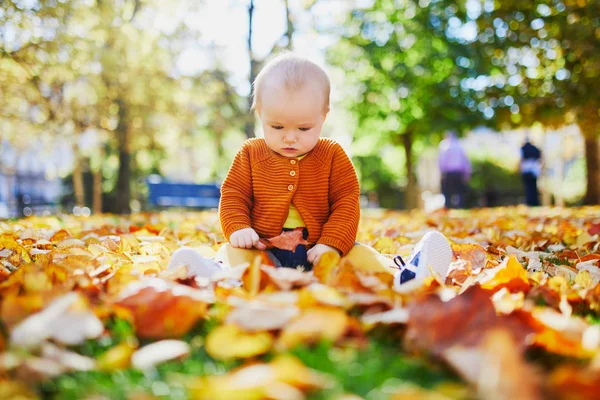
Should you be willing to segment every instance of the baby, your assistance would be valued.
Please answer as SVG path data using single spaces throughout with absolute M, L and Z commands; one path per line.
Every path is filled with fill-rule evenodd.
M 266 65 L 254 82 L 253 107 L 261 121 L 265 139 L 248 139 L 236 155 L 221 189 L 219 212 L 222 229 L 229 244 L 220 249 L 215 259 L 222 259 L 224 254 L 237 259 L 253 259 L 239 254 L 250 249 L 266 250 L 261 238 L 271 238 L 291 230 L 301 228 L 305 241 L 293 250 L 274 248 L 267 253 L 277 267 L 303 267 L 308 270 L 327 252 L 336 252 L 343 256 L 352 250 L 355 244 L 360 215 L 359 197 L 360 191 L 357 175 L 349 157 L 337 142 L 321 137 L 322 127 L 330 108 L 330 81 L 325 71 L 313 62 L 290 54 L 278 57 Z M 171 265 L 185 263 L 197 270 L 200 275 L 209 276 L 219 267 L 205 259 L 193 261 L 196 256 L 181 249 L 173 254 Z
M 294 267 L 301 265 L 309 269 L 325 252 L 333 251 L 345 256 L 355 243 L 360 214 L 359 200 L 360 190 L 356 172 L 349 158 L 340 145 L 332 140 L 319 137 L 330 107 L 330 84 L 327 74 L 317 65 L 307 60 L 290 55 L 284 55 L 275 59 L 260 72 L 254 84 L 254 108 L 262 123 L 264 139 L 249 139 L 237 154 L 222 186 L 219 213 L 224 234 L 234 248 L 266 248 L 258 239 L 275 237 L 287 230 L 302 228 L 306 240 L 313 245 L 307 252 L 305 245 L 299 245 L 294 251 L 278 249 L 271 250 L 277 266 Z

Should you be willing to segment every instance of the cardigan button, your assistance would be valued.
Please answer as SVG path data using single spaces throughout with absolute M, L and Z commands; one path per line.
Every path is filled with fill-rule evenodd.
M 289 191 L 292 191 L 294 187 L 293 185 L 289 185 L 288 188 Z
M 293 166 L 294 165 L 298 162 L 294 159 L 291 159 L 290 162 Z
M 290 171 L 290 176 L 292 176 L 292 177 L 296 175 L 296 172 L 293 170 Z

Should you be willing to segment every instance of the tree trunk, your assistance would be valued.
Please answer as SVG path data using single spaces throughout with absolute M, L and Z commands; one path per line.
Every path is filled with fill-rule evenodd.
M 115 212 L 119 214 L 129 214 L 131 211 L 130 207 L 131 193 L 131 165 L 130 142 L 130 128 L 128 122 L 128 118 L 125 103 L 121 100 L 116 100 L 119 107 L 119 121 L 116 129 L 116 133 L 119 152 L 119 166 L 116 190 Z
M 585 152 L 587 176 L 587 188 L 584 203 L 588 205 L 595 205 L 600 204 L 600 158 L 598 140 L 598 135 L 594 132 L 583 132 L 585 139 Z
M 250 62 L 249 83 L 251 89 L 248 98 L 248 105 L 252 105 L 253 86 L 252 86 L 258 72 L 259 64 L 257 60 L 255 60 L 252 48 L 253 27 L 254 5 L 254 1 L 251 0 L 248 9 L 248 19 L 249 27 L 248 31 L 247 48 Z M 251 138 L 255 137 L 255 120 L 254 113 L 250 111 L 245 125 L 245 131 L 247 138 Z
M 102 145 L 100 145 L 99 149 L 99 153 L 100 162 L 96 167 L 93 173 L 93 210 L 94 214 L 98 214 L 102 213 L 102 206 L 103 208 L 102 199 L 102 163 L 104 159 L 104 149 Z
M 83 176 L 83 161 L 77 144 L 75 142 L 73 145 L 74 163 L 73 171 L 72 175 L 74 196 L 75 205 L 81 207 L 85 206 L 85 198 Z
M 416 178 L 414 171 L 413 156 L 412 148 L 413 142 L 413 136 L 410 131 L 406 131 L 402 136 L 402 141 L 405 153 L 406 163 L 407 184 L 405 190 L 405 207 L 410 210 L 415 208 L 417 203 L 416 202 L 417 191 Z
M 292 50 L 293 46 L 293 41 L 292 43 L 293 38 L 294 28 L 292 17 L 289 5 L 289 0 L 284 0 L 285 7 L 286 13 L 286 31 L 285 35 L 287 38 L 286 49 L 288 50 Z

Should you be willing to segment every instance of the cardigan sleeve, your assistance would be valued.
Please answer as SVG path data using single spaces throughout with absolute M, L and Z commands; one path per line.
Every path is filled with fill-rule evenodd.
M 231 234 L 238 230 L 251 227 L 251 223 L 250 214 L 252 206 L 253 193 L 252 188 L 252 181 L 249 146 L 245 144 L 235 157 L 221 188 L 221 195 L 219 207 L 219 214 L 221 227 L 226 238 L 229 242 Z
M 332 160 L 329 187 L 329 199 L 330 215 L 323 227 L 322 233 L 318 243 L 331 246 L 339 250 L 345 256 L 355 244 L 360 216 L 360 186 L 354 166 L 348 156 L 339 144 L 337 144 Z

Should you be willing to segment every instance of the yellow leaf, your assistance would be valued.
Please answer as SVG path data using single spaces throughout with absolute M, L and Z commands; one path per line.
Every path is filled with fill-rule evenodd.
M 230 324 L 228 325 L 222 325 L 210 332 L 206 339 L 206 350 L 209 355 L 215 359 L 222 360 L 252 357 L 266 353 L 271 349 L 273 341 L 272 335 L 266 332 L 250 333 L 243 332 L 240 328 L 235 325 Z
M 526 270 L 514 255 L 510 255 L 508 259 L 503 262 L 503 265 L 500 265 L 498 270 L 491 280 L 489 280 L 482 285 L 482 289 L 494 289 L 504 285 L 529 285 L 529 281 Z
M 295 319 L 286 326 L 279 337 L 276 348 L 280 350 L 290 349 L 298 345 L 317 341 L 324 339 L 331 341 L 335 341 L 341 337 L 345 332 L 349 323 L 349 319 L 345 311 L 341 309 L 327 308 L 312 308 L 305 311 L 302 315 Z
M 263 274 L 261 270 L 261 256 L 256 256 L 254 260 L 248 268 L 245 273 L 243 278 L 244 286 L 250 295 L 251 296 L 256 296 L 259 292 L 261 288 L 261 280 Z
M 98 357 L 97 362 L 98 368 L 104 371 L 112 371 L 127 368 L 130 364 L 131 356 L 135 351 L 137 346 L 132 343 L 124 342 L 113 347 Z
M 336 252 L 327 252 L 322 255 L 318 261 L 313 267 L 313 271 L 314 275 L 320 282 L 325 284 L 329 283 L 331 279 L 335 269 L 338 265 L 341 259 L 340 255 Z
M 591 277 L 589 271 L 585 270 L 580 270 L 577 274 L 575 278 L 575 283 L 580 287 L 583 289 L 590 289 L 595 286 L 595 283 Z
M 286 383 L 300 389 L 305 390 L 324 387 L 327 382 L 325 378 L 308 368 L 299 360 L 297 358 L 290 355 L 279 355 L 269 364 L 274 368 L 277 379 L 282 382 Z
M 5 249 L 9 249 L 13 251 L 15 255 L 17 255 L 15 262 L 18 263 L 29 263 L 32 261 L 28 251 L 11 236 L 8 234 L 0 235 L 0 250 Z M 19 266 L 18 264 L 14 266 Z

